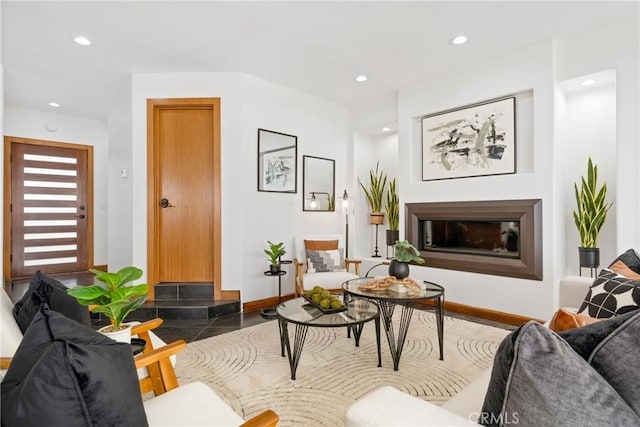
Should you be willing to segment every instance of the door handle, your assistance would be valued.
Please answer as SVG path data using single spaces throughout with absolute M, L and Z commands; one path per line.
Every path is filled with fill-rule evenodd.
M 163 198 L 160 200 L 160 204 L 161 208 L 174 207 L 176 207 L 175 206 L 171 204 L 167 198 Z

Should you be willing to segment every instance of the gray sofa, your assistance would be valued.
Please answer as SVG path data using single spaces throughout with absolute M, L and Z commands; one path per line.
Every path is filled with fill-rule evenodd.
M 491 376 L 491 369 L 488 369 L 465 388 L 441 406 L 436 405 L 400 391 L 390 386 L 384 386 L 368 394 L 349 407 L 345 415 L 345 423 L 347 427 L 398 426 L 449 426 L 468 425 L 476 423 L 481 415 L 482 407 Z M 564 278 L 560 283 L 559 302 L 561 307 L 574 308 L 579 307 L 593 282 L 592 278 L 573 276 Z

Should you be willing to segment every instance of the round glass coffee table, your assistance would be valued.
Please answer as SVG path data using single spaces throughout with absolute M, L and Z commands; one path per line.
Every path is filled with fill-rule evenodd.
M 302 297 L 280 303 L 275 310 L 279 322 L 281 346 L 281 354 L 284 358 L 286 349 L 291 371 L 291 379 L 295 380 L 296 372 L 309 327 L 346 327 L 354 333 L 356 347 L 358 347 L 361 334 L 365 323 L 374 320 L 375 322 L 378 360 L 378 367 L 381 367 L 380 321 L 380 312 L 377 305 L 367 299 L 351 298 L 345 303 L 346 309 L 342 311 L 325 313 Z M 296 325 L 294 337 L 293 352 L 291 348 L 288 330 L 289 323 Z
M 423 287 L 419 292 L 407 290 L 399 291 L 399 287 L 376 290 L 370 290 L 362 289 L 362 286 L 380 278 L 365 277 L 349 280 L 343 283 L 342 287 L 346 300 L 348 295 L 371 299 L 377 303 L 380 310 L 387 339 L 394 364 L 394 370 L 398 370 L 401 355 L 414 308 L 416 303 L 430 300 L 434 300 L 440 357 L 443 361 L 443 337 L 444 317 L 443 313 L 444 289 L 441 285 L 426 281 L 418 282 Z M 396 305 L 402 305 L 400 324 L 398 330 L 398 336 L 396 341 L 392 318 Z

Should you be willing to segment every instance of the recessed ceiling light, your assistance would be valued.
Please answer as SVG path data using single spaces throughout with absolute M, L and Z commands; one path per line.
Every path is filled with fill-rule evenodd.
M 390 130 L 390 128 L 388 127 L 384 127 L 380 130 L 382 130 L 382 132 L 389 132 Z
M 60 104 L 56 102 L 49 102 L 48 105 L 52 107 L 60 107 Z
M 87 38 L 83 36 L 78 36 L 74 38 L 74 41 L 78 44 L 85 46 L 88 46 L 92 44 L 92 42 Z
M 368 77 L 365 75 L 358 75 L 355 80 L 358 82 L 364 82 L 368 80 Z
M 592 85 L 596 83 L 596 81 L 592 79 L 586 79 L 588 80 L 584 80 L 581 84 L 583 86 L 588 86 Z
M 461 34 L 456 36 L 450 40 L 450 43 L 454 45 L 460 45 L 466 43 L 468 39 L 465 35 Z

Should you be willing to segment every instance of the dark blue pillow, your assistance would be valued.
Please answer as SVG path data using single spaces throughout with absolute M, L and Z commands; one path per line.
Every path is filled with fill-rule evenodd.
M 108 426 L 125 425 L 146 426 L 147 422 L 142 401 L 137 374 L 130 345 L 117 342 L 56 312 L 42 308 L 26 332 L 1 385 L 1 422 L 3 426 Z
M 15 305 L 13 309 L 14 317 L 23 334 L 24 334 L 34 317 L 45 304 L 52 310 L 56 311 L 86 326 L 90 326 L 90 315 L 87 307 L 79 304 L 75 298 L 68 295 L 67 288 L 63 284 L 52 278 L 45 275 L 38 271 L 31 280 L 28 289 L 20 300 Z

